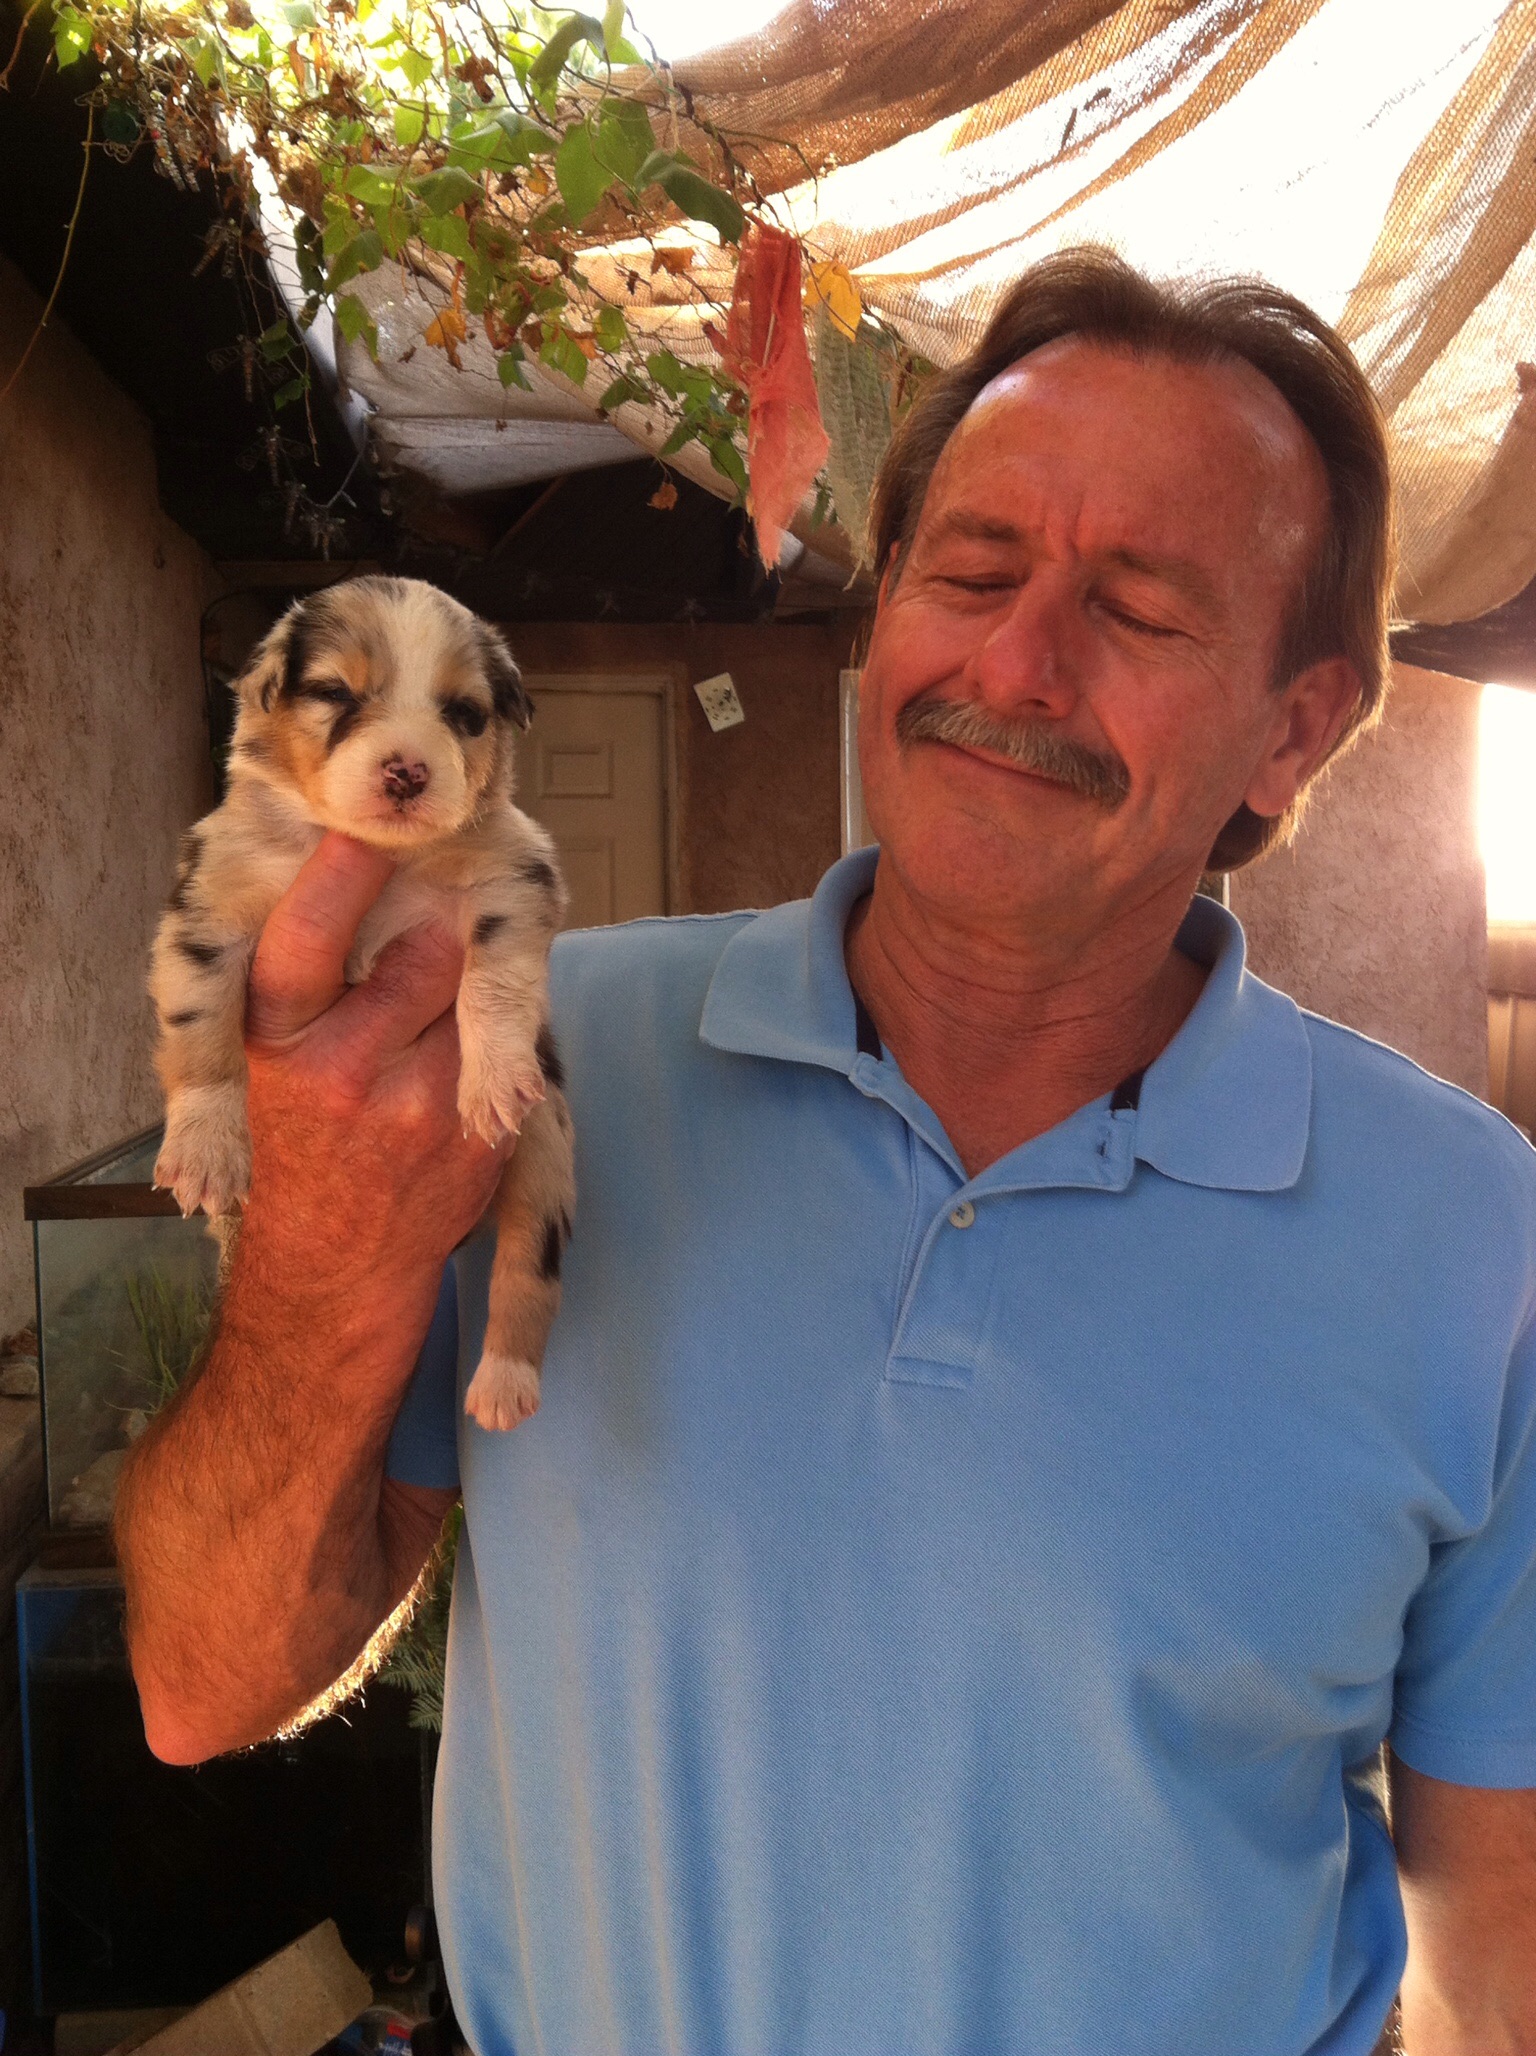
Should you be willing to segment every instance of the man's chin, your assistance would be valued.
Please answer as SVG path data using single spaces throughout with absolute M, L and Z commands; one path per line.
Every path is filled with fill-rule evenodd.
M 969 916 L 1016 913 L 1077 898 L 1102 861 L 1091 832 L 1103 817 L 1075 795 L 1074 813 L 1049 822 L 1036 808 L 1001 819 L 995 811 L 950 808 L 918 815 L 897 810 L 879 837 L 882 850 L 914 896 Z

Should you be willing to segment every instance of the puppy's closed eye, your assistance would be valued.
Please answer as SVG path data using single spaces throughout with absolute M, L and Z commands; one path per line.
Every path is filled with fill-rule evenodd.
M 345 708 L 356 707 L 359 703 L 358 695 L 340 681 L 323 681 L 302 684 L 295 689 L 293 696 Z
M 485 730 L 489 717 L 488 710 L 478 702 L 465 698 L 456 698 L 444 703 L 442 710 L 443 720 L 455 733 L 471 738 L 479 737 Z

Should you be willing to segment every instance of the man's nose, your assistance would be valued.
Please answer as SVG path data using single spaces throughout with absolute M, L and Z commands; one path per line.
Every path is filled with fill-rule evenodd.
M 408 760 L 397 754 L 385 760 L 382 766 L 382 784 L 386 797 L 398 800 L 416 799 L 425 789 L 430 777 L 428 767 L 420 760 Z
M 974 652 L 969 667 L 981 698 L 999 713 L 1056 718 L 1065 717 L 1079 697 L 1082 657 L 1076 599 L 1069 580 L 1047 568 L 1036 571 L 1017 588 L 1005 612 L 991 623 L 989 632 Z

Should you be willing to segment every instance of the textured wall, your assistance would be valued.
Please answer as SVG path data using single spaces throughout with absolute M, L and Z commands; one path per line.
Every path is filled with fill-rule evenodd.
M 0 1015 L 0 1334 L 31 1318 L 31 1243 L 21 1218 L 20 1188 L 154 1120 L 158 1109 L 144 978 L 150 936 L 172 874 L 177 834 L 211 802 L 197 633 L 212 569 L 197 547 L 159 512 L 150 435 L 140 416 L 62 327 L 51 325 L 0 415 L 0 758 L 10 769 L 0 823 L 0 953 L 7 989 Z M 40 304 L 12 266 L 0 259 L 0 371 L 9 372 L 35 326 Z
M 1233 876 L 1232 903 L 1248 931 L 1251 962 L 1259 974 L 1307 1006 L 1400 1049 L 1428 1069 L 1482 1096 L 1488 1087 L 1487 904 L 1475 822 L 1478 686 L 1400 665 L 1382 724 L 1343 758 L 1321 785 L 1294 845 Z
M 673 626 L 514 623 L 505 631 L 518 660 L 528 671 L 574 672 L 678 667 L 685 676 L 672 697 L 677 773 L 672 795 L 683 874 L 676 912 L 712 912 L 766 906 L 807 895 L 840 852 L 838 674 L 847 657 L 851 629 L 777 624 L 700 624 Z M 744 724 L 717 734 L 709 728 L 691 685 L 723 671 L 730 671 L 747 717 Z

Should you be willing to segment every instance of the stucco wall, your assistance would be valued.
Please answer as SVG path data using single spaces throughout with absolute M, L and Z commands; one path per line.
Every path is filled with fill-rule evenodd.
M 33 1309 L 30 1235 L 21 1217 L 21 1189 L 153 1120 L 157 1112 L 144 975 L 149 939 L 172 873 L 176 836 L 211 800 L 199 657 L 199 622 L 213 573 L 202 553 L 159 512 L 150 434 L 134 408 L 60 325 L 49 327 L 0 412 L 0 757 L 9 772 L 0 820 L 0 959 L 5 969 L 0 1012 L 0 1335 L 29 1322 Z M 0 2006 L 16 2006 L 26 1995 L 24 1882 L 13 1585 L 34 1552 L 43 1491 L 35 1403 L 0 1399 Z M 10 374 L 35 327 L 41 305 L 13 267 L 0 258 L 0 383 Z
M 840 852 L 838 672 L 847 661 L 851 628 L 766 624 L 635 625 L 513 623 L 505 631 L 521 665 L 533 672 L 619 670 L 669 666 L 680 672 L 672 706 L 677 758 L 673 793 L 681 873 L 674 911 L 684 913 L 767 906 L 807 895 Z M 744 724 L 718 733 L 711 730 L 692 688 L 694 683 L 729 670 L 746 714 Z
M 7 991 L 0 1012 L 0 1334 L 19 1326 L 32 1312 L 30 1240 L 21 1218 L 20 1188 L 154 1120 L 158 1110 L 144 979 L 149 941 L 173 871 L 177 834 L 211 802 L 197 633 L 213 570 L 199 549 L 159 511 L 150 434 L 140 415 L 61 326 L 51 324 L 0 416 L 0 757 L 10 773 L 0 820 L 0 953 Z M 13 267 L 0 259 L 0 371 L 9 372 L 33 330 L 40 304 Z
M 1337 763 L 1319 789 L 1293 845 L 1232 877 L 1232 904 L 1248 931 L 1251 963 L 1258 973 L 1306 1006 L 1399 1048 L 1426 1068 L 1482 1096 L 1488 1087 L 1487 903 L 1475 821 L 1478 686 L 1399 665 L 1383 723 Z

